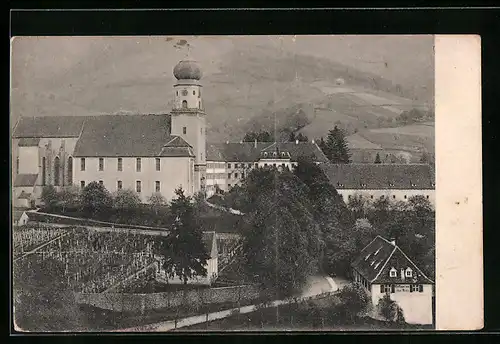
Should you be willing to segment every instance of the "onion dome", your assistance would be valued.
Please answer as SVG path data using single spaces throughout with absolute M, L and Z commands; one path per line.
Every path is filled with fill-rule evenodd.
M 202 76 L 202 72 L 197 62 L 192 60 L 182 60 L 174 67 L 173 74 L 177 80 L 200 80 Z

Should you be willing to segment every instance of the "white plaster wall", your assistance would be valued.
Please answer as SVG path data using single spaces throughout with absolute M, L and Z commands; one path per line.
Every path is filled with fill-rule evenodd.
M 422 195 L 428 198 L 431 204 L 435 206 L 435 190 L 430 189 L 422 190 L 412 189 L 402 190 L 396 189 L 379 190 L 357 189 L 338 189 L 337 187 L 337 191 L 343 198 L 344 202 L 348 202 L 350 196 L 358 195 L 362 195 L 365 200 L 375 201 L 382 196 L 386 197 L 391 201 L 407 201 L 410 197 L 418 195 Z
M 160 171 L 156 171 L 156 157 L 145 157 L 141 158 L 141 172 L 136 172 L 136 158 L 122 158 L 122 171 L 118 171 L 117 158 L 104 158 L 104 170 L 99 172 L 99 158 L 85 158 L 85 171 L 81 171 L 81 158 L 74 158 L 73 167 L 73 182 L 76 186 L 80 186 L 80 181 L 85 181 L 86 186 L 93 181 L 98 181 L 102 180 L 107 190 L 113 193 L 117 191 L 117 182 L 121 179 L 123 189 L 129 189 L 136 190 L 136 181 L 141 180 L 141 192 L 139 195 L 143 203 L 147 202 L 147 198 L 151 196 L 155 191 L 155 181 L 160 181 L 161 187 L 161 193 L 167 200 L 171 200 L 175 195 L 175 189 L 181 185 L 186 195 L 193 195 L 193 188 L 190 168 L 192 168 L 192 158 L 182 157 L 164 157 L 160 158 Z
M 39 173 L 40 169 L 39 158 L 40 160 L 39 153 L 39 147 L 18 147 L 19 161 L 19 174 L 35 174 Z M 14 163 L 14 169 L 16 167 Z
M 432 293 L 433 286 L 429 284 L 423 284 L 423 292 L 400 292 L 390 293 L 390 298 L 398 303 L 398 305 L 402 308 L 406 322 L 412 324 L 432 324 Z M 384 295 L 384 293 L 380 293 L 380 284 L 375 284 L 371 286 L 372 303 L 375 307 Z

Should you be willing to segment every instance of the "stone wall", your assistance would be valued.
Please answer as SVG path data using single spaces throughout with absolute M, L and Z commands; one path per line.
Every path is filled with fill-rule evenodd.
M 261 296 L 261 288 L 257 285 L 244 285 L 240 286 L 217 288 L 208 288 L 189 290 L 184 290 L 173 292 L 141 294 L 112 293 L 106 292 L 107 293 L 89 294 L 75 293 L 76 303 L 81 304 L 90 305 L 98 308 L 116 311 L 128 311 L 133 312 L 182 306 L 186 306 L 192 309 L 198 309 L 204 305 L 231 302 L 232 303 L 255 300 Z

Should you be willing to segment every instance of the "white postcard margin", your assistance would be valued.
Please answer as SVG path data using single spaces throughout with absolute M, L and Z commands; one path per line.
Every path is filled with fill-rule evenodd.
M 482 155 L 481 132 L 481 41 L 479 35 L 435 35 L 435 98 L 436 198 L 436 330 L 476 330 L 484 327 L 482 207 Z

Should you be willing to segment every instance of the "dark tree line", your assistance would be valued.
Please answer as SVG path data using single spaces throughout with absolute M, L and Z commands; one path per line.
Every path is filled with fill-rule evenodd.
M 322 136 L 319 141 L 318 145 L 323 152 L 329 160 L 333 163 L 350 163 L 351 156 L 346 139 L 346 135 L 344 131 L 335 126 L 333 130 L 330 130 L 325 141 Z

